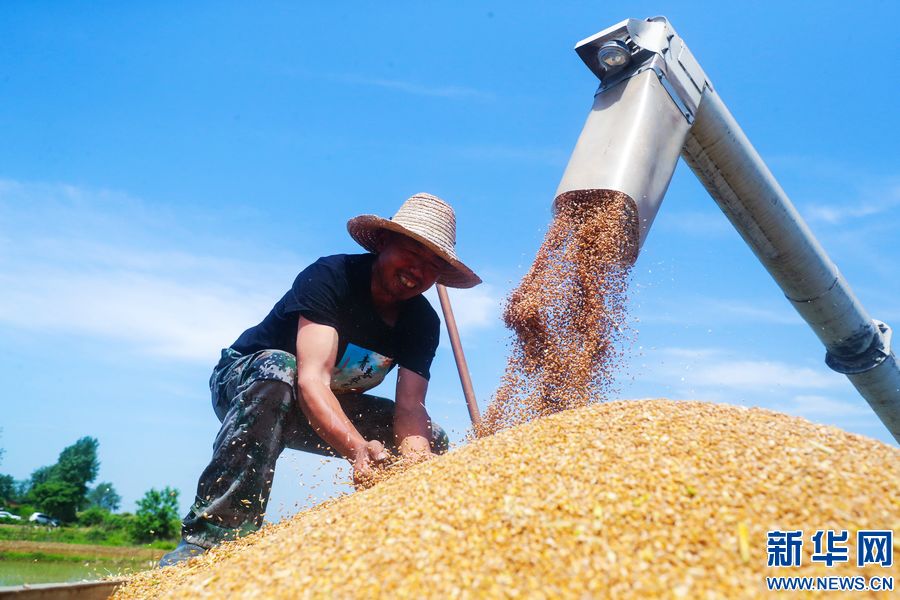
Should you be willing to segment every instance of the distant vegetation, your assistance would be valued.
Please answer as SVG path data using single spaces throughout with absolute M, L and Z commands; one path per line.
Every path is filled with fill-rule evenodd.
M 21 517 L 21 520 L 0 517 L 0 539 L 13 540 L 51 541 L 109 545 L 145 544 L 157 542 L 158 547 L 169 547 L 172 541 L 180 538 L 180 519 L 178 513 L 178 490 L 167 487 L 161 490 L 151 488 L 137 504 L 136 513 L 118 512 L 122 500 L 111 482 L 102 482 L 90 487 L 100 469 L 97 454 L 99 443 L 94 437 L 84 437 L 62 450 L 56 463 L 36 469 L 29 479 L 16 481 L 12 476 L 0 474 L 0 509 Z M 60 521 L 63 526 L 58 528 L 29 522 L 29 517 L 35 512 L 42 512 Z M 0 462 L 5 451 L 0 447 Z

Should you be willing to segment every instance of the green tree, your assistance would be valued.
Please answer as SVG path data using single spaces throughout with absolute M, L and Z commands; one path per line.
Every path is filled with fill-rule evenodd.
M 7 505 L 10 501 L 14 501 L 16 496 L 15 481 L 11 475 L 0 475 L 0 506 Z M 2 461 L 5 450 L 0 447 L 0 465 Z M 0 428 L 0 434 L 2 434 L 2 428 Z
M 16 480 L 14 486 L 15 484 L 15 501 L 19 503 L 25 502 L 27 498 L 30 488 L 31 490 L 30 482 L 27 478 L 23 480 Z
M 30 492 L 30 498 L 42 511 L 65 522 L 75 522 L 76 514 L 80 504 L 83 500 L 83 493 L 76 485 L 60 480 L 49 480 L 34 487 Z
M 108 482 L 101 482 L 89 491 L 87 495 L 87 503 L 89 507 L 96 507 L 113 513 L 119 509 L 121 501 L 121 497 L 115 490 L 112 484 Z
M 134 539 L 138 542 L 147 542 L 157 539 L 173 539 L 180 530 L 180 520 L 178 516 L 178 490 L 172 489 L 167 486 L 162 490 L 157 490 L 153 488 L 146 492 L 143 498 L 137 502 L 138 509 L 136 512 L 132 531 Z
M 12 502 L 17 502 L 16 483 L 12 476 L 8 475 L 0 475 L 0 506 L 4 506 Z
M 96 506 L 92 506 L 78 514 L 78 523 L 83 526 L 96 526 L 104 524 L 110 514 L 107 510 Z
M 99 461 L 97 455 L 98 439 L 90 437 L 83 437 L 74 444 L 65 448 L 61 452 L 53 473 L 54 478 L 67 482 L 79 488 L 83 494 L 87 494 L 87 484 L 95 480 L 99 469 Z
M 39 468 L 32 472 L 29 482 L 29 489 L 32 489 L 40 485 L 49 481 L 54 478 L 55 469 L 55 465 L 45 466 Z
M 98 441 L 91 437 L 83 437 L 71 445 L 63 449 L 54 465 L 41 467 L 32 472 L 27 499 L 52 516 L 70 523 L 75 520 L 77 511 L 84 507 L 87 502 L 86 496 L 89 483 L 96 478 L 99 466 L 97 455 Z

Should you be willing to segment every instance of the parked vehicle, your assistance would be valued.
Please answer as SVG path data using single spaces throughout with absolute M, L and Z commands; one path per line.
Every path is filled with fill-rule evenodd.
M 4 510 L 0 510 L 0 519 L 22 520 L 20 519 L 23 518 L 17 515 L 16 515 Z
M 59 526 L 60 522 L 56 519 L 49 516 L 43 513 L 35 512 L 29 517 L 29 521 L 44 525 L 47 525 L 55 527 Z

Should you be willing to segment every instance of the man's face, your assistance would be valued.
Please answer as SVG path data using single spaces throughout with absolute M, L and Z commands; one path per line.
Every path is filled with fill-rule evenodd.
M 426 247 L 412 239 L 402 235 L 388 233 L 388 238 L 378 256 L 375 267 L 381 289 L 398 301 L 406 300 L 424 292 L 433 285 L 441 272 L 448 266 L 446 262 Z

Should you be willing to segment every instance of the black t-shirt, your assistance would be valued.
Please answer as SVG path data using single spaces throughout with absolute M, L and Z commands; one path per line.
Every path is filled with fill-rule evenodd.
M 383 321 L 374 307 L 371 296 L 371 272 L 375 254 L 323 256 L 299 274 L 290 289 L 277 303 L 261 323 L 245 331 L 231 347 L 244 355 L 267 349 L 277 349 L 295 354 L 299 314 L 316 323 L 333 327 L 338 331 L 339 343 L 331 389 L 339 393 L 365 391 L 379 384 L 396 363 L 429 379 L 431 364 L 438 344 L 440 320 L 427 299 L 420 295 L 402 303 L 396 324 L 392 327 Z

